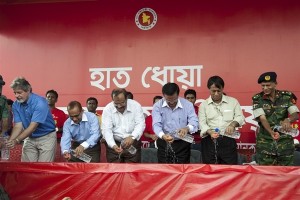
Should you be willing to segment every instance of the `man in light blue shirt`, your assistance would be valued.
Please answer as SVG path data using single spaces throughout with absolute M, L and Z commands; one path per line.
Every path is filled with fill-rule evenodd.
M 78 101 L 71 101 L 68 105 L 67 109 L 69 117 L 64 124 L 63 130 L 63 134 L 61 140 L 61 149 L 65 159 L 75 162 L 83 162 L 76 157 L 79 156 L 83 153 L 85 153 L 92 157 L 91 162 L 100 162 L 101 147 L 99 141 L 101 135 L 99 121 L 97 117 L 94 113 L 86 112 L 83 109 L 81 105 Z M 75 156 L 71 156 L 70 149 L 73 149 L 75 152 Z
M 157 141 L 158 151 L 157 155 L 159 163 L 190 163 L 190 143 L 184 141 L 179 138 L 175 138 L 171 133 L 178 130 L 179 137 L 183 137 L 190 132 L 192 134 L 198 131 L 199 122 L 195 112 L 193 104 L 187 100 L 183 98 L 178 97 L 180 91 L 178 85 L 175 83 L 168 83 L 163 86 L 162 91 L 164 98 L 154 104 L 152 112 L 153 122 L 153 129 L 155 133 L 159 138 Z

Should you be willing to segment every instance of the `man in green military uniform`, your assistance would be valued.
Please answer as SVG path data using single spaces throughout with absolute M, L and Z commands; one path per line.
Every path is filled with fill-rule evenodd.
M 262 91 L 252 97 L 253 103 L 253 113 L 260 126 L 256 141 L 256 157 L 259 165 L 282 165 L 289 166 L 293 165 L 294 149 L 293 140 L 292 136 L 278 132 L 277 130 L 273 130 L 274 126 L 278 125 L 282 126 L 283 130 L 287 132 L 291 131 L 291 122 L 292 122 L 298 119 L 298 114 L 299 110 L 295 104 L 293 104 L 293 100 L 292 93 L 288 91 L 284 91 L 276 90 L 277 82 L 276 80 L 277 76 L 275 72 L 266 72 L 259 77 L 258 82 L 262 86 Z
M 8 108 L 7 101 L 6 97 L 2 95 L 2 88 L 5 83 L 3 80 L 2 76 L 0 74 L 0 122 L 2 123 L 0 127 L 0 136 L 3 136 L 6 131 L 7 131 L 8 127 Z

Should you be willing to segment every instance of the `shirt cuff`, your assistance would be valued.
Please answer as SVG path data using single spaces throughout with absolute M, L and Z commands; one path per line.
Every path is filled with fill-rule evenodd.
M 63 154 L 67 152 L 68 153 L 70 153 L 69 150 L 63 150 Z
M 113 146 L 117 145 L 115 141 L 116 140 L 110 141 L 106 140 L 107 143 L 110 148 L 113 148 Z
M 159 138 L 163 139 L 162 138 L 162 137 L 164 134 L 164 132 L 160 132 L 159 134 Z
M 265 113 L 263 109 L 262 108 L 258 108 L 258 109 L 253 110 L 253 114 L 255 119 L 260 116 L 263 115 L 265 115 Z
M 191 125 L 187 125 L 188 129 L 189 127 L 189 132 L 192 134 L 196 132 L 195 130 L 194 132 L 194 127 Z
M 88 148 L 89 146 L 89 145 L 86 141 L 80 144 L 80 145 L 84 147 L 84 150 Z
M 141 137 L 141 136 L 143 133 L 142 134 L 132 133 L 131 136 L 135 138 L 135 140 L 139 141 Z
M 297 106 L 293 105 L 294 106 L 290 106 L 288 109 L 289 114 L 292 114 L 296 112 L 299 112 L 299 108 L 298 110 Z

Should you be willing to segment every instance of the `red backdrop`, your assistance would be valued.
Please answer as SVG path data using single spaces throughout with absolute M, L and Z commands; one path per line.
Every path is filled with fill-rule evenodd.
M 272 70 L 278 73 L 278 88 L 291 90 L 299 96 L 300 91 L 297 83 L 300 63 L 300 2 L 296 0 L 268 0 L 262 1 L 216 0 L 212 1 L 196 0 L 181 1 L 177 0 L 154 1 L 144 0 L 135 1 L 129 0 L 100 0 L 88 2 L 20 4 L 0 4 L 0 73 L 8 84 L 4 88 L 3 93 L 10 98 L 14 97 L 9 85 L 16 76 L 24 76 L 31 82 L 34 92 L 43 96 L 48 89 L 56 89 L 59 94 L 58 107 L 65 107 L 70 100 L 80 100 L 84 106 L 87 98 L 91 96 L 98 98 L 100 109 L 110 101 L 110 93 L 113 88 L 123 86 L 134 93 L 134 98 L 149 110 L 152 105 L 152 97 L 161 93 L 161 85 L 168 81 L 175 81 L 181 86 L 181 96 L 186 88 L 194 88 L 198 94 L 198 103 L 209 96 L 206 86 L 207 79 L 213 75 L 221 75 L 225 81 L 225 92 L 239 100 L 245 112 L 247 123 L 243 128 L 242 143 L 253 143 L 255 128 L 251 110 L 251 96 L 261 90 L 257 82 L 258 76 L 263 72 Z M 136 15 L 142 8 L 151 8 L 156 13 L 157 21 L 151 30 L 140 30 L 135 22 Z M 153 19 L 149 12 L 145 12 L 147 16 Z M 192 71 L 191 66 L 197 66 Z

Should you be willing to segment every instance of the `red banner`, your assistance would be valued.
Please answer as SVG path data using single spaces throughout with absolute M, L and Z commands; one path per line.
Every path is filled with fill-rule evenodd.
M 197 106 L 210 95 L 206 85 L 209 76 L 218 75 L 224 78 L 226 94 L 237 98 L 241 105 L 247 122 L 240 130 L 242 136 L 238 142 L 238 150 L 255 151 L 255 134 L 257 130 L 257 123 L 253 120 L 252 107 L 252 96 L 262 90 L 257 81 L 260 74 L 267 71 L 276 71 L 278 75 L 278 89 L 290 90 L 300 97 L 299 84 L 295 84 L 299 78 L 300 54 L 300 1 L 267 0 L 261 1 L 219 0 L 209 1 L 189 0 L 139 1 L 121 0 L 99 1 L 85 1 L 87 2 L 26 4 L 0 4 L 0 73 L 6 82 L 2 93 L 9 98 L 15 99 L 13 92 L 9 86 L 13 79 L 23 75 L 31 84 L 35 93 L 44 96 L 47 90 L 53 89 L 57 91 L 59 96 L 56 106 L 65 110 L 68 103 L 72 100 L 79 100 L 84 107 L 87 98 L 94 95 L 99 101 L 98 111 L 102 112 L 104 106 L 111 101 L 110 92 L 117 87 L 125 88 L 134 94 L 134 99 L 141 103 L 146 114 L 151 114 L 153 96 L 161 95 L 161 86 L 167 82 L 176 82 L 180 88 L 180 97 L 188 87 L 197 90 Z
M 300 199 L 300 167 L 239 166 L 212 165 L 192 164 L 187 165 L 157 164 L 113 164 L 101 163 L 97 164 L 73 163 L 22 163 L 0 162 L 0 182 L 12 200 L 58 199 L 60 200 L 67 196 L 74 200 L 91 199 L 163 199 L 247 199 L 251 200 L 256 199 Z

